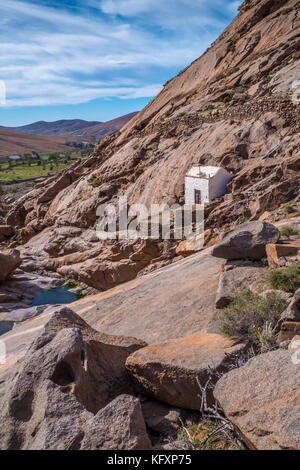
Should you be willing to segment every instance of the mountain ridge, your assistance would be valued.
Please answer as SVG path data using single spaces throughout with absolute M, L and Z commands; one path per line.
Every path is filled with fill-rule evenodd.
M 0 126 L 0 129 L 15 132 L 20 132 L 25 134 L 51 136 L 65 136 L 69 135 L 90 138 L 96 140 L 110 133 L 118 132 L 128 121 L 134 117 L 137 113 L 133 112 L 106 122 L 94 121 L 87 121 L 79 119 L 75 119 L 69 120 L 65 119 L 61 120 L 46 122 L 48 121 L 38 121 L 27 125 L 16 127 L 12 127 Z

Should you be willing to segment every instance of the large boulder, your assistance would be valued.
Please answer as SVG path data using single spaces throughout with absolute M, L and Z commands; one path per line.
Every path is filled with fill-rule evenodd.
M 300 449 L 300 365 L 293 360 L 292 351 L 280 349 L 252 358 L 242 367 L 231 371 L 219 380 L 214 391 L 214 395 L 228 419 L 232 422 L 247 444 L 251 449 L 266 450 Z
M 267 287 L 266 282 L 266 277 L 267 271 L 265 267 L 246 266 L 244 267 L 238 267 L 225 271 L 220 278 L 216 300 L 216 308 L 220 309 L 224 308 L 230 304 L 234 297 L 241 293 L 243 290 L 250 289 L 257 292 L 263 291 Z
M 20 266 L 21 262 L 20 254 L 18 250 L 9 250 L 5 252 L 0 252 L 0 282 L 2 282 L 8 277 Z
M 251 259 L 258 260 L 266 256 L 266 245 L 271 243 L 276 244 L 280 237 L 280 231 L 273 225 L 263 221 L 256 221 L 254 222 L 248 222 L 241 225 L 236 228 L 225 233 L 221 242 L 214 247 L 211 254 L 216 257 L 232 260 L 237 259 Z
M 10 379 L 5 382 L 5 391 L 0 404 L 0 449 L 68 449 L 77 448 L 83 435 L 86 422 L 119 395 L 125 393 L 133 393 L 130 378 L 125 368 L 126 357 L 146 344 L 133 338 L 115 337 L 96 332 L 68 308 L 64 307 L 53 314 L 41 333 L 32 344 L 24 358 L 10 372 Z
M 145 422 L 143 416 L 140 402 L 137 398 L 127 395 L 120 395 L 114 400 L 96 414 L 85 426 L 84 435 L 80 448 L 82 450 L 151 450 L 151 443 L 147 434 Z
M 158 345 L 154 345 L 141 349 L 127 358 L 126 367 L 135 381 L 137 390 L 147 395 L 170 405 L 183 408 L 199 410 L 201 405 L 201 391 L 197 379 L 204 386 L 210 377 L 212 386 L 217 380 L 218 374 L 228 370 L 232 365 L 236 357 L 241 354 L 246 345 L 236 343 L 232 340 L 217 334 L 196 333 L 190 336 Z M 213 398 L 211 389 L 207 389 L 207 402 L 212 404 Z

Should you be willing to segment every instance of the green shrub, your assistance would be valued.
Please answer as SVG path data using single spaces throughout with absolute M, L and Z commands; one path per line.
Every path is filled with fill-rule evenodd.
M 229 432 L 224 429 L 224 426 L 220 426 L 220 422 L 213 419 L 204 419 L 197 423 L 189 424 L 180 428 L 177 433 L 177 440 L 181 450 L 242 450 L 236 439 L 232 438 Z
M 283 226 L 280 230 L 280 234 L 282 237 L 286 237 L 289 238 L 294 235 L 298 235 L 298 232 L 294 230 L 291 226 L 285 225 L 287 226 Z
M 280 209 L 284 211 L 284 212 L 290 214 L 288 213 L 293 213 L 295 209 L 294 208 L 295 201 L 293 200 L 292 200 L 288 202 L 280 205 L 279 208 Z
M 258 351 L 262 352 L 275 346 L 276 336 L 275 327 L 282 313 L 286 308 L 289 303 L 277 293 L 273 292 L 269 292 L 262 296 L 249 290 L 246 290 L 236 297 L 228 307 L 224 309 L 221 315 L 221 319 L 220 329 L 224 334 L 235 337 L 248 342 Z
M 91 185 L 95 188 L 96 188 L 102 185 L 103 183 L 103 181 L 96 177 L 93 177 L 93 178 L 90 183 L 91 183 Z
M 173 148 L 173 149 L 177 149 L 180 145 L 180 142 L 176 141 L 175 143 L 174 141 Z
M 295 264 L 297 265 L 292 265 L 286 268 L 279 269 L 273 270 L 269 273 L 268 277 L 268 281 L 270 285 L 273 289 L 277 289 L 282 290 L 286 292 L 295 292 L 300 286 L 300 264 Z
M 135 171 L 136 176 L 140 176 L 143 172 L 144 171 L 143 168 L 137 168 Z
M 71 289 L 78 288 L 79 286 L 79 284 L 75 281 L 70 280 L 65 282 L 65 286 Z
M 83 292 L 78 292 L 76 295 L 77 299 L 79 300 L 86 297 L 88 295 L 83 293 Z

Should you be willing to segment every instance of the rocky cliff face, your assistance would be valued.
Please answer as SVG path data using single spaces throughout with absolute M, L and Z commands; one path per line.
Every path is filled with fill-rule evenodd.
M 276 219 L 279 206 L 294 199 L 296 211 L 299 199 L 300 149 L 300 107 L 297 97 L 297 82 L 300 78 L 300 2 L 296 0 L 246 0 L 240 8 L 239 14 L 233 22 L 202 56 L 165 85 L 163 91 L 124 127 L 118 135 L 109 137 L 100 143 L 89 159 L 70 168 L 44 185 L 36 188 L 16 203 L 8 215 L 7 223 L 17 228 L 18 235 L 23 243 L 28 242 L 23 251 L 24 267 L 28 270 L 37 265 L 42 269 L 57 271 L 66 277 L 75 277 L 97 288 L 104 289 L 133 278 L 138 274 L 170 262 L 174 255 L 174 247 L 169 243 L 144 243 L 102 244 L 93 235 L 96 218 L 96 207 L 103 202 L 116 202 L 119 195 L 127 195 L 129 203 L 141 202 L 147 204 L 184 202 L 183 191 L 184 176 L 193 164 L 220 165 L 235 174 L 225 196 L 214 201 L 206 207 L 207 240 L 216 236 L 226 227 L 262 217 L 267 210 Z

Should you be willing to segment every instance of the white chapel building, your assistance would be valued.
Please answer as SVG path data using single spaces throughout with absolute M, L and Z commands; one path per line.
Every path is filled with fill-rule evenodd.
M 225 194 L 227 183 L 232 179 L 233 175 L 221 167 L 209 166 L 195 166 L 190 169 L 185 178 L 185 204 L 206 204 L 219 197 Z

